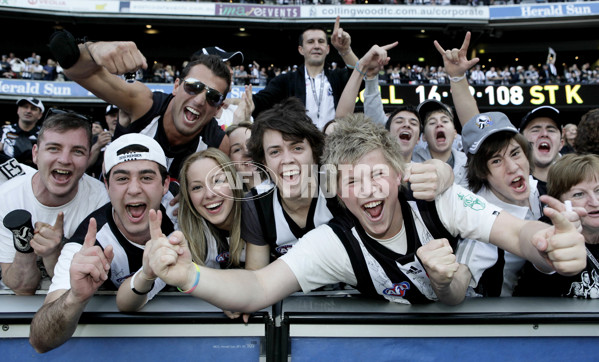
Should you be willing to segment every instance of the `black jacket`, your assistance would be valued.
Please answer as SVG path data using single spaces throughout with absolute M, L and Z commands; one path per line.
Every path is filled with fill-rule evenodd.
M 306 105 L 306 90 L 305 69 L 304 64 L 298 67 L 297 71 L 281 74 L 273 79 L 269 83 L 263 90 L 253 95 L 253 100 L 255 105 L 255 109 L 253 113 L 254 118 L 258 116 L 262 111 L 269 109 L 274 105 L 281 102 L 290 96 L 295 96 L 301 100 Z M 325 75 L 332 87 L 335 107 L 336 108 L 344 88 L 352 72 L 347 68 L 338 68 L 334 70 L 325 69 Z

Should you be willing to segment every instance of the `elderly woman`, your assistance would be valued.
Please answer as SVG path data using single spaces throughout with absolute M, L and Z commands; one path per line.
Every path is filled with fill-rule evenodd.
M 594 299 L 599 298 L 599 229 L 599 156 L 593 155 L 582 155 L 568 154 L 561 158 L 550 168 L 548 176 L 548 194 L 564 202 L 570 200 L 573 207 L 578 207 L 586 210 L 587 216 L 582 217 L 582 233 L 585 238 L 587 251 L 587 267 L 579 274 L 567 277 L 556 274 L 543 274 L 527 263 L 517 289 L 515 295 L 528 296 L 559 296 L 577 298 Z

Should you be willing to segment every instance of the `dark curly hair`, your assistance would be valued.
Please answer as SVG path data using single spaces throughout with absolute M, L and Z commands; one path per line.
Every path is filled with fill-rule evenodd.
M 268 130 L 275 130 L 281 132 L 284 140 L 301 141 L 305 139 L 310 145 L 312 149 L 314 162 L 318 163 L 322 154 L 324 145 L 324 134 L 318 129 L 307 115 L 306 110 L 302 102 L 297 97 L 291 97 L 263 112 L 256 119 L 252 128 L 252 133 L 248 144 L 248 148 L 252 158 L 256 162 L 264 164 L 265 155 L 263 145 L 263 139 L 264 133 Z

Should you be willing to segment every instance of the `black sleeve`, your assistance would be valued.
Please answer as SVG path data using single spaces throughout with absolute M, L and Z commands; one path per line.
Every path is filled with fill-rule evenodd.
M 132 133 L 138 133 L 144 129 L 157 115 L 163 115 L 173 95 L 161 92 L 153 92 L 153 102 L 152 107 L 148 111 L 148 112 L 138 119 L 131 122 L 131 123 L 128 127 L 124 127 L 118 122 L 115 130 L 114 139 L 115 139 L 122 135 Z
M 265 240 L 255 204 L 254 205 L 254 200 L 249 199 L 242 202 L 241 234 L 241 238 L 248 243 L 260 246 L 264 245 L 268 245 Z
M 213 118 L 205 125 L 200 134 L 204 143 L 205 143 L 210 147 L 219 148 L 222 141 L 225 135 L 225 133 L 218 125 L 217 121 Z
M 288 89 L 289 85 L 289 74 L 280 74 L 280 75 L 271 80 L 265 88 L 259 92 L 253 95 L 253 98 L 255 109 L 252 115 L 255 118 L 262 112 L 270 108 L 274 105 L 289 97 L 289 93 Z

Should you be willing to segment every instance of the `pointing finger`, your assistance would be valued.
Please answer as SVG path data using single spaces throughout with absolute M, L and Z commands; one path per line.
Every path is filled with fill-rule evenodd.
M 545 203 L 548 206 L 560 212 L 566 211 L 566 207 L 564 203 L 557 199 L 548 195 L 542 195 L 540 198 L 541 202 Z
M 162 214 L 160 210 L 156 211 L 156 210 L 151 209 L 149 214 L 150 218 L 150 231 L 151 239 L 154 240 L 164 236 L 164 235 L 161 229 Z
M 337 16 L 336 19 L 333 31 L 333 34 L 336 34 L 338 32 L 340 25 L 340 16 Z
M 568 232 L 575 231 L 575 227 L 563 214 L 552 208 L 546 207 L 544 210 L 544 214 L 550 218 L 555 228 L 555 233 L 564 233 Z
M 470 41 L 471 35 L 472 34 L 468 31 L 465 36 L 464 41 L 460 50 L 462 50 L 466 51 L 468 49 Z
M 397 46 L 398 45 L 398 41 L 394 41 L 396 42 L 392 43 L 382 46 L 382 49 L 387 50 L 391 49 Z
M 64 217 L 64 213 L 63 212 L 59 212 L 58 214 L 53 228 L 56 230 L 63 230 Z
M 88 228 L 88 230 L 85 237 L 83 245 L 84 248 L 90 248 L 94 246 L 96 241 L 97 225 L 95 218 L 90 218 Z

